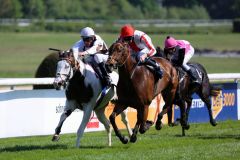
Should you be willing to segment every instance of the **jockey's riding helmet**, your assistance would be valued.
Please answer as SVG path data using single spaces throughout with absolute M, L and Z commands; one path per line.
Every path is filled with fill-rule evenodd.
M 90 41 L 94 40 L 95 34 L 94 30 L 93 29 L 89 27 L 86 27 L 82 29 L 80 33 L 82 38 L 84 42 L 89 41 Z
M 95 36 L 95 33 L 93 29 L 89 27 L 86 27 L 82 29 L 80 33 L 81 37 L 91 37 Z
M 173 37 L 167 36 L 165 40 L 165 49 L 168 49 L 173 48 L 177 46 L 177 42 Z
M 130 25 L 124 25 L 121 29 L 121 33 L 120 37 L 123 38 L 128 37 L 132 37 L 134 34 L 135 29 Z

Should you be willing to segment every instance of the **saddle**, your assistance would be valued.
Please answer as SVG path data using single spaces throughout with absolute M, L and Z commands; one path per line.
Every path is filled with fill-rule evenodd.
M 149 57 L 149 58 L 146 59 L 144 63 L 141 64 L 143 64 L 151 71 L 157 80 L 162 78 L 163 74 L 163 72 L 159 64 L 153 59 Z
M 183 85 L 182 83 L 186 77 L 186 76 L 190 76 L 188 74 L 182 67 L 178 66 L 174 66 L 176 69 L 178 73 L 178 75 L 179 85 Z M 201 84 L 202 83 L 203 75 L 203 74 L 199 68 L 198 68 L 197 64 L 193 63 L 188 63 L 188 64 L 191 68 L 192 69 L 196 70 L 196 71 L 198 74 L 198 80 Z M 193 80 L 190 78 L 191 82 L 191 84 L 195 84 Z
M 189 65 L 191 69 L 189 70 L 194 71 L 195 74 L 196 72 L 196 76 L 195 76 L 197 80 L 193 81 L 192 78 L 193 80 L 193 75 L 190 74 L 189 71 L 184 70 L 182 67 L 183 62 L 184 60 L 185 54 L 185 50 L 186 49 L 177 47 L 176 50 L 175 54 L 172 55 L 170 59 L 168 59 L 174 67 L 178 69 L 176 70 L 183 70 L 181 71 L 187 73 L 185 74 L 191 77 L 192 83 L 198 82 L 198 84 L 202 82 L 202 75 L 201 70 L 196 63 L 188 63 L 188 65 Z M 181 78 L 181 76 L 179 80 L 183 79 Z M 165 56 L 168 58 L 167 55 Z M 177 53 L 179 54 L 176 54 Z

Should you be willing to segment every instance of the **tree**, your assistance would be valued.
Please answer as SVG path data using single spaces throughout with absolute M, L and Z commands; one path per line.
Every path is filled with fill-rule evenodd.
M 199 0 L 163 0 L 162 5 L 165 7 L 173 7 L 188 8 L 192 8 L 193 6 L 200 5 Z
M 239 17 L 240 15 L 240 0 L 206 0 L 199 0 L 206 8 L 208 11 L 211 17 L 211 18 L 218 19 L 235 18 Z
M 22 9 L 21 2 L 20 4 L 19 0 L 0 0 L 0 18 L 21 18 L 22 16 L 21 7 Z
M 162 8 L 160 4 L 158 4 L 156 0 L 129 0 L 130 3 L 135 7 L 141 8 L 140 9 L 142 13 L 143 13 L 145 17 L 150 18 L 163 18 L 165 14 L 164 12 L 165 12 L 164 8 Z
M 38 18 L 43 19 L 45 16 L 45 7 L 43 1 L 44 0 L 20 0 L 21 3 L 23 7 L 24 18 Z

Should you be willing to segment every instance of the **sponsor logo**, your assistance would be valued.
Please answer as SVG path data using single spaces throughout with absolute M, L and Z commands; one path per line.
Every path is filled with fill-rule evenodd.
M 220 91 L 220 92 L 216 97 L 212 97 L 212 106 L 213 118 L 216 118 L 217 116 L 221 111 L 223 107 L 223 100 L 222 91 Z
M 216 118 L 221 111 L 222 111 L 223 107 L 234 107 L 235 103 L 235 94 L 233 93 L 223 93 L 221 90 L 217 97 L 212 97 L 212 105 L 213 117 Z
M 87 125 L 87 128 L 99 128 L 99 121 L 95 115 L 93 111 L 92 114 L 92 115 Z
M 193 99 L 192 102 L 191 108 L 203 108 L 204 106 L 204 102 L 200 99 Z
M 64 111 L 65 105 L 58 104 L 55 108 L 56 113 L 63 113 Z M 80 110 L 79 109 L 75 109 L 74 112 L 79 112 Z
M 64 109 L 65 106 L 59 104 L 59 105 L 55 107 L 56 109 L 56 113 L 61 113 L 65 110 Z

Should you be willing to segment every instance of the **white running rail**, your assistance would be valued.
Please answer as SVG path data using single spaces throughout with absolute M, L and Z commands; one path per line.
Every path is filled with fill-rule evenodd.
M 46 85 L 53 84 L 54 78 L 0 78 L 0 86 L 13 86 L 30 85 Z M 208 74 L 210 80 L 213 81 L 219 80 L 220 81 L 232 80 L 236 81 L 240 79 L 240 73 L 216 73 L 212 74 Z

